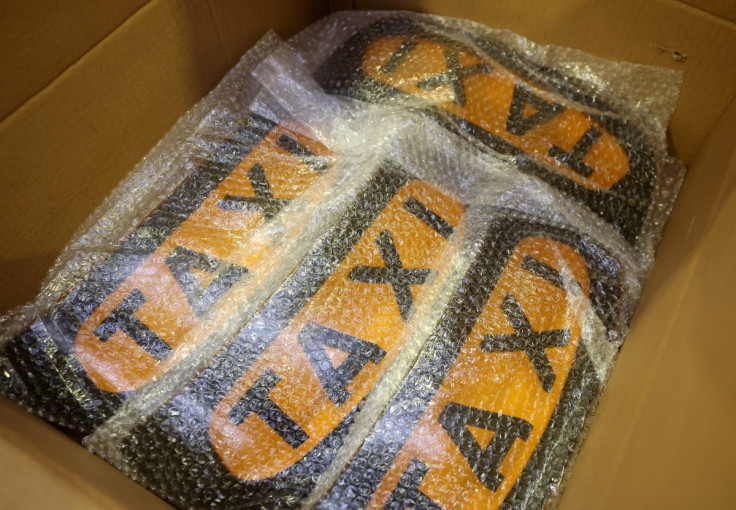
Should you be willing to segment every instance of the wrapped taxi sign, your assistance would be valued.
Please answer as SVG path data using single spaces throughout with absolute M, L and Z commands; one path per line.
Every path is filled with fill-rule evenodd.
M 587 349 L 616 337 L 622 298 L 619 263 L 606 250 L 569 227 L 546 223 L 513 211 L 498 211 L 473 263 L 424 346 L 422 353 L 378 418 L 376 425 L 318 507 L 341 508 L 341 502 L 350 501 L 350 508 L 544 508 L 578 444 L 583 424 L 596 402 L 601 382 Z M 603 326 L 595 338 L 584 338 L 584 325 L 591 313 Z
M 212 362 L 183 388 L 132 428 L 120 444 L 115 462 L 156 491 L 184 507 L 190 501 L 225 507 L 297 506 L 304 501 L 341 446 L 365 397 L 402 348 L 416 301 L 424 294 L 432 295 L 434 275 L 451 236 L 463 217 L 464 208 L 452 195 L 416 179 L 392 163 L 386 161 L 378 167 L 338 222 L 321 238 L 300 265 Z
M 602 100 L 586 92 L 579 84 L 552 70 L 529 64 L 524 57 L 486 39 L 473 36 L 472 31 L 455 30 L 423 18 L 398 16 L 381 19 L 364 28 L 346 23 L 342 29 L 352 35 L 321 63 L 314 76 L 327 92 L 374 102 L 398 104 L 427 115 L 453 131 L 466 134 L 494 152 L 512 157 L 517 167 L 544 180 L 585 205 L 614 227 L 633 245 L 644 227 L 657 172 L 656 158 L 647 136 L 633 123 Z M 329 39 L 322 45 L 330 47 Z
M 3 394 L 80 436 L 90 433 L 114 413 L 130 394 L 171 369 L 187 354 L 210 337 L 235 312 L 251 292 L 252 283 L 272 243 L 265 228 L 292 200 L 306 199 L 296 211 L 287 209 L 287 214 L 302 214 L 312 208 L 330 181 L 330 154 L 324 145 L 301 134 L 299 126 L 286 127 L 255 114 L 242 121 L 240 129 L 210 155 L 208 160 L 166 197 L 116 249 L 61 300 L 1 348 Z

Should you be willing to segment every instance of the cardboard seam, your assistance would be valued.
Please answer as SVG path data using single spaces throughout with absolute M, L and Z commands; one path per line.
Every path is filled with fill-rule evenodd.
M 706 147 L 706 143 L 720 127 L 726 117 L 730 114 L 731 110 L 736 110 L 736 90 L 728 102 L 727 105 L 716 119 L 711 128 L 703 138 L 703 142 L 693 156 L 688 164 L 688 169 L 695 163 L 696 163 L 701 153 Z M 720 201 L 719 203 L 716 205 L 720 205 Z
M 723 17 L 719 15 L 707 10 L 682 1 L 683 0 L 670 0 L 675 3 L 683 6 L 692 10 L 717 19 L 722 21 L 736 28 L 736 20 Z
M 731 181 L 736 177 L 728 171 L 728 166 L 734 158 L 736 160 L 736 152 L 731 147 L 731 153 L 723 153 L 725 171 L 718 178 L 722 183 L 715 196 L 714 205 L 708 212 L 706 216 L 706 225 L 711 226 L 715 222 L 723 208 L 724 204 L 727 200 Z M 711 140 L 715 132 L 724 129 L 723 125 L 727 117 L 733 116 L 736 109 L 736 96 L 733 97 L 726 108 L 703 140 Z M 703 143 L 698 151 L 692 159 L 690 166 L 704 164 L 700 162 L 701 153 L 712 150 L 708 144 Z M 698 251 L 698 259 L 703 252 Z M 692 279 L 692 274 L 688 280 Z M 685 179 L 688 178 L 686 173 Z M 687 233 L 689 235 L 689 229 Z
M 226 45 L 222 30 L 213 6 L 213 0 L 208 0 L 208 5 L 215 29 L 217 33 L 218 39 L 224 55 L 227 61 L 229 66 L 234 65 L 235 61 L 230 54 Z
M 77 58 L 43 85 L 34 93 L 26 99 L 12 111 L 0 120 L 0 127 L 9 118 L 40 94 L 47 88 L 53 85 L 56 81 L 90 53 L 109 38 L 113 33 L 119 29 L 142 10 L 157 0 L 149 0 L 137 9 L 112 29 Z

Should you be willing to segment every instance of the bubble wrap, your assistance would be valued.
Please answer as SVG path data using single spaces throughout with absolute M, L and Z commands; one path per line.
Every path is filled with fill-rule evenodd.
M 339 12 L 314 24 L 291 40 L 326 92 L 378 103 L 389 103 L 418 111 L 449 129 L 512 161 L 518 169 L 540 178 L 587 207 L 611 225 L 650 260 L 682 178 L 682 166 L 667 154 L 666 128 L 677 100 L 682 75 L 674 71 L 622 63 L 613 64 L 570 49 L 537 45 L 509 32 L 494 30 L 469 21 L 405 12 Z
M 250 51 L 222 83 L 175 127 L 107 201 L 60 257 L 37 301 L 6 320 L 0 357 L 2 393 L 81 439 L 88 448 L 166 500 L 181 508 L 551 508 L 558 498 L 621 345 L 681 179 L 681 167 L 667 155 L 664 129 L 676 101 L 677 77 L 664 70 L 606 63 L 570 50 L 538 47 L 518 37 L 467 22 L 405 13 L 338 13 L 305 30 L 286 45 L 271 34 Z
M 415 364 L 404 378 L 360 448 L 320 504 L 319 508 L 448 508 L 544 507 L 556 489 L 585 424 L 585 419 L 601 388 L 600 374 L 589 352 L 619 336 L 624 286 L 619 262 L 597 243 L 571 228 L 511 210 L 496 210 L 477 249 L 474 260 L 441 315 Z
M 444 192 L 414 179 L 393 164 L 382 163 L 348 209 L 347 213 L 325 234 L 290 277 L 207 368 L 149 418 L 134 427 L 121 443 L 119 456 L 124 468 L 183 507 L 193 502 L 226 508 L 268 506 L 291 507 L 306 497 L 314 482 L 333 458 L 361 404 L 382 369 L 394 357 L 404 341 L 405 324 L 410 321 L 415 302 L 432 289 L 432 274 L 465 208 Z

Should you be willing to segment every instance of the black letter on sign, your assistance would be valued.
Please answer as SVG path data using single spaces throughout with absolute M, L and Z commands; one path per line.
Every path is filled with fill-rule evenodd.
M 168 357 L 173 349 L 138 318 L 133 314 L 147 301 L 145 296 L 139 289 L 134 289 L 99 325 L 93 333 L 105 343 L 116 331 L 121 330 L 155 359 L 160 362 Z
M 269 398 L 269 394 L 280 381 L 280 377 L 269 368 L 259 378 L 256 382 L 230 411 L 228 416 L 236 426 L 240 426 L 250 414 L 254 413 L 285 440 L 291 447 L 295 449 L 302 445 L 310 436 L 280 408 Z
M 466 460 L 475 474 L 484 486 L 495 492 L 505 477 L 497 471 L 518 437 L 526 441 L 533 428 L 532 424 L 523 419 L 449 402 L 443 410 L 438 420 Z M 495 432 L 492 439 L 485 449 L 481 447 L 468 429 L 468 425 Z
M 431 270 L 427 268 L 405 268 L 402 263 L 397 249 L 391 235 L 387 230 L 383 230 L 376 240 L 380 252 L 386 267 L 364 266 L 356 265 L 347 277 L 352 281 L 364 283 L 390 284 L 395 294 L 401 316 L 404 321 L 408 320 L 409 314 L 413 305 L 413 298 L 410 285 L 419 285 L 424 284 Z
M 299 334 L 298 339 L 316 372 L 324 389 L 328 396 L 339 407 L 351 397 L 346 388 L 365 366 L 369 360 L 376 365 L 383 359 L 386 353 L 381 347 L 366 341 L 320 325 L 310 321 Z M 325 350 L 324 345 L 348 353 L 348 357 L 335 369 Z
M 228 195 L 218 203 L 218 207 L 225 210 L 234 210 L 241 211 L 258 212 L 262 213 L 265 220 L 271 220 L 290 200 L 286 199 L 275 198 L 264 170 L 260 164 L 254 164 L 248 173 L 249 179 L 254 191 L 255 197 Z
M 292 138 L 283 133 L 277 141 L 277 145 L 301 160 L 308 166 L 317 173 L 322 174 L 329 168 L 324 158 L 316 156 L 315 154 Z
M 592 168 L 582 161 L 583 159 L 596 142 L 603 134 L 593 126 L 591 126 L 584 134 L 569 153 L 566 152 L 561 148 L 555 145 L 549 151 L 549 155 L 585 177 L 590 177 L 593 172 Z
M 175 248 L 167 258 L 166 263 L 182 290 L 194 312 L 199 316 L 206 314 L 214 303 L 218 300 L 247 272 L 246 268 L 179 246 Z M 207 272 L 212 273 L 222 268 L 220 273 L 203 289 L 192 272 L 192 268 Z
M 565 290 L 565 283 L 562 274 L 555 268 L 530 255 L 525 255 L 521 265 L 522 268 L 541 278 L 563 290 Z
M 418 82 L 416 87 L 426 90 L 431 90 L 447 84 L 450 85 L 453 97 L 453 102 L 462 107 L 466 106 L 466 98 L 464 81 L 466 78 L 490 72 L 494 69 L 490 66 L 482 64 L 478 64 L 461 67 L 457 54 L 449 50 L 445 52 L 445 59 L 448 70 L 443 73 L 431 76 Z
M 387 60 L 381 68 L 381 72 L 388 74 L 392 74 L 402 63 L 417 44 L 417 42 L 412 40 L 405 40 Z
M 518 301 L 511 294 L 507 294 L 502 302 L 501 307 L 516 332 L 512 334 L 486 335 L 479 348 L 484 352 L 505 352 L 522 351 L 528 356 L 545 391 L 550 392 L 553 386 L 556 376 L 547 357 L 544 349 L 552 347 L 563 347 L 567 345 L 570 337 L 570 331 L 565 329 L 561 330 L 534 331 Z
M 425 464 L 415 457 L 402 475 L 396 487 L 391 494 L 386 504 L 383 508 L 390 510 L 403 510 L 407 508 L 422 510 L 440 510 L 441 507 L 420 491 L 419 487 L 429 469 Z
M 566 109 L 561 105 L 548 102 L 527 90 L 521 83 L 515 85 L 506 126 L 507 131 L 518 136 L 522 136 L 531 130 L 547 122 L 562 113 Z M 528 104 L 533 107 L 536 111 L 528 116 L 524 117 L 525 106 Z
M 428 226 L 434 230 L 440 235 L 445 238 L 449 238 L 452 234 L 454 230 L 453 226 L 433 211 L 413 197 L 409 197 L 403 204 L 403 208 L 415 216 Z

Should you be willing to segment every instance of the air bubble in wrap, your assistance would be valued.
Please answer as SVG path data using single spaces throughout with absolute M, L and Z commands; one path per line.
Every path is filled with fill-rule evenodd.
M 555 490 L 602 385 L 600 374 L 588 351 L 617 339 L 621 325 L 624 287 L 620 264 L 604 247 L 572 228 L 507 209 L 496 209 L 474 256 L 474 260 L 428 338 L 419 357 L 387 405 L 367 438 L 318 507 L 325 508 L 493 508 L 503 505 L 530 508 L 543 508 Z

